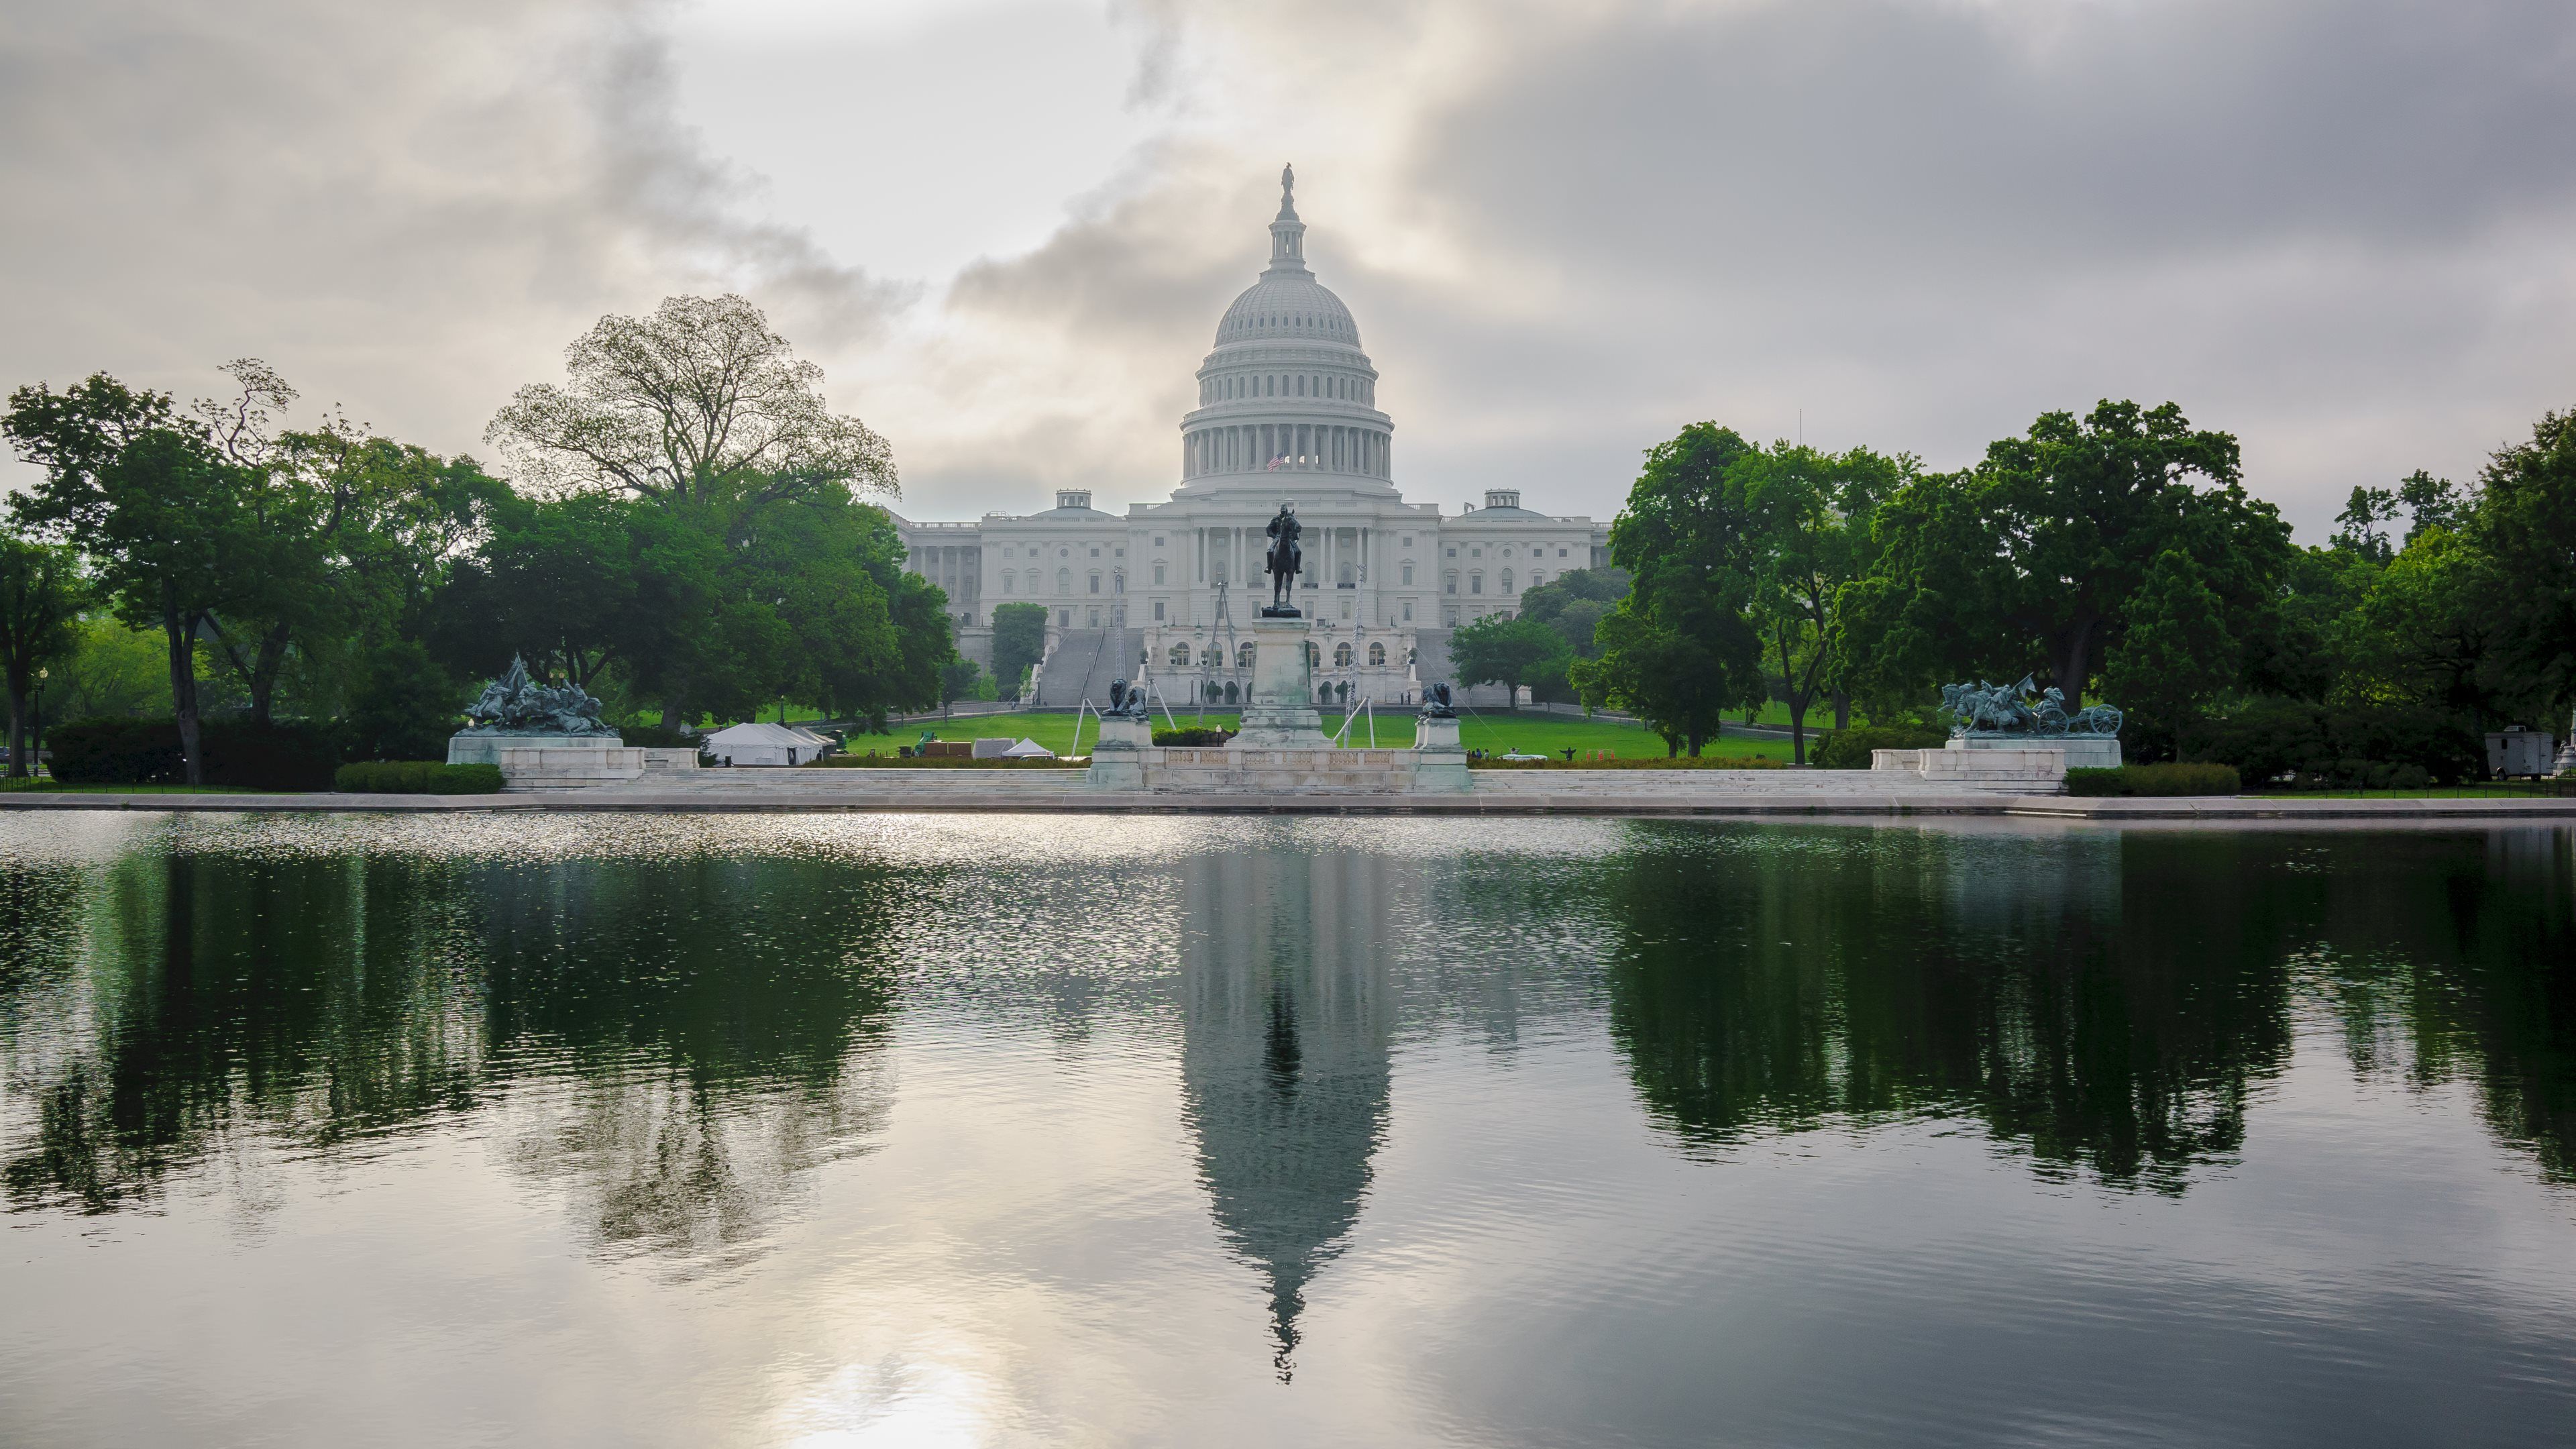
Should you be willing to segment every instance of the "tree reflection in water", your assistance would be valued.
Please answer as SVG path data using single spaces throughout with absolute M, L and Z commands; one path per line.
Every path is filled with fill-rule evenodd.
M 2435 833 L 1858 831 L 1823 832 L 1640 831 L 1641 849 L 1595 862 L 1582 886 L 1616 945 L 1607 967 L 1613 1031 L 1651 1114 L 1694 1149 L 1722 1148 L 1749 1135 L 1916 1115 L 1970 1117 L 1997 1138 L 2025 1145 L 2043 1172 L 2088 1170 L 2108 1182 L 2178 1192 L 2196 1165 L 2225 1159 L 2242 1145 L 2247 1098 L 2286 1066 L 2298 1011 L 2330 1010 L 2343 1024 L 2355 1070 L 2378 1072 L 2397 1059 L 2419 1084 L 2474 1078 L 2493 1126 L 2557 1177 L 2568 1175 L 2571 1084 L 2576 1084 L 2576 954 L 2567 935 L 2576 865 L 2567 831 Z
M 476 1110 L 497 1115 L 512 1163 L 575 1198 L 600 1244 L 717 1253 L 755 1241 L 805 1168 L 863 1145 L 885 1108 L 871 1059 L 889 996 L 876 950 L 887 912 L 883 877 L 861 866 L 824 871 L 794 859 L 703 857 L 483 864 L 416 856 L 141 852 L 53 891 L 0 891 L 0 935 L 77 940 L 81 969 L 58 965 L 7 994 L 13 1014 L 78 1024 L 49 1055 L 12 1054 L 19 1094 L 34 1103 L 32 1130 L 7 1131 L 6 1187 L 13 1208 L 55 1205 L 102 1213 L 153 1199 L 171 1176 L 220 1151 L 228 1134 L 251 1131 L 314 1148 L 400 1134 L 434 1119 Z M 54 914 L 85 895 L 87 919 L 68 925 Z

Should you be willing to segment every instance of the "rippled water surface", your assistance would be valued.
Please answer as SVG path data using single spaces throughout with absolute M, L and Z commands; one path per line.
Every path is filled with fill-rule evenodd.
M 2559 828 L 2442 832 L 1184 819 L 92 817 L 0 818 L 0 1440 L 19 1445 L 2562 1443 L 2576 1435 L 2576 837 Z

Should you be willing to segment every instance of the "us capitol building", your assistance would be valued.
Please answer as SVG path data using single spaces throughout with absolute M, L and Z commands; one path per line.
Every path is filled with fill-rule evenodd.
M 1303 528 L 1304 569 L 1294 601 L 1309 619 L 1319 692 L 1330 702 L 1415 703 L 1423 686 L 1449 678 L 1448 631 L 1488 614 L 1516 612 L 1523 591 L 1606 559 L 1607 527 L 1584 517 L 1554 517 L 1521 507 L 1517 490 L 1487 489 L 1484 505 L 1444 517 L 1438 504 L 1409 504 L 1394 483 L 1391 417 L 1376 407 L 1378 380 L 1348 308 L 1309 271 L 1290 171 L 1282 171 L 1282 206 L 1270 227 L 1270 265 L 1225 311 L 1197 377 L 1199 406 L 1181 419 L 1181 481 L 1164 502 L 1130 504 L 1124 516 L 1094 508 L 1089 490 L 1059 490 L 1054 508 L 1025 515 L 987 514 L 978 523 L 896 521 L 913 570 L 946 591 L 961 654 L 991 665 L 991 610 L 1009 603 L 1037 603 L 1049 610 L 1048 650 L 1032 703 L 1105 702 L 1110 678 L 1144 676 L 1177 709 L 1196 696 L 1219 704 L 1241 698 L 1253 649 L 1245 626 L 1268 600 L 1265 526 L 1283 500 L 1293 501 Z

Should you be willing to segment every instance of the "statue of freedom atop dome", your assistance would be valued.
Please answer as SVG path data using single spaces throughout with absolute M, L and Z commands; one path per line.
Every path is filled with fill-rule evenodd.
M 1273 583 L 1274 599 L 1262 612 L 1265 617 L 1301 617 L 1293 602 L 1294 581 L 1302 569 L 1302 550 L 1299 542 L 1302 526 L 1296 518 L 1293 501 L 1282 501 L 1279 511 L 1267 525 L 1266 532 L 1272 543 L 1267 555 L 1266 569 Z

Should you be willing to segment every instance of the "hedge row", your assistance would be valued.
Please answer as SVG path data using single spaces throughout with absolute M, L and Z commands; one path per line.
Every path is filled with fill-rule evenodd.
M 452 764 L 433 761 L 372 761 L 341 765 L 334 774 L 334 789 L 346 793 L 427 794 L 454 795 L 499 793 L 505 785 L 500 767 L 487 763 Z
M 1152 743 L 1157 746 L 1190 747 L 1213 747 L 1225 745 L 1237 732 L 1213 727 L 1191 727 L 1187 728 L 1159 728 L 1152 731 Z
M 242 788 L 293 791 L 330 789 L 340 745 L 327 727 L 309 724 L 256 725 L 243 721 L 205 721 L 199 725 L 205 784 Z M 96 718 L 65 723 L 48 732 L 47 751 L 53 778 L 66 784 L 169 784 L 185 782 L 184 758 L 175 721 Z
M 2235 795 L 2242 789 L 2238 771 L 2226 765 L 2194 763 L 2163 763 L 2105 768 L 2070 768 L 2066 773 L 2066 793 L 2078 796 L 2180 796 Z

